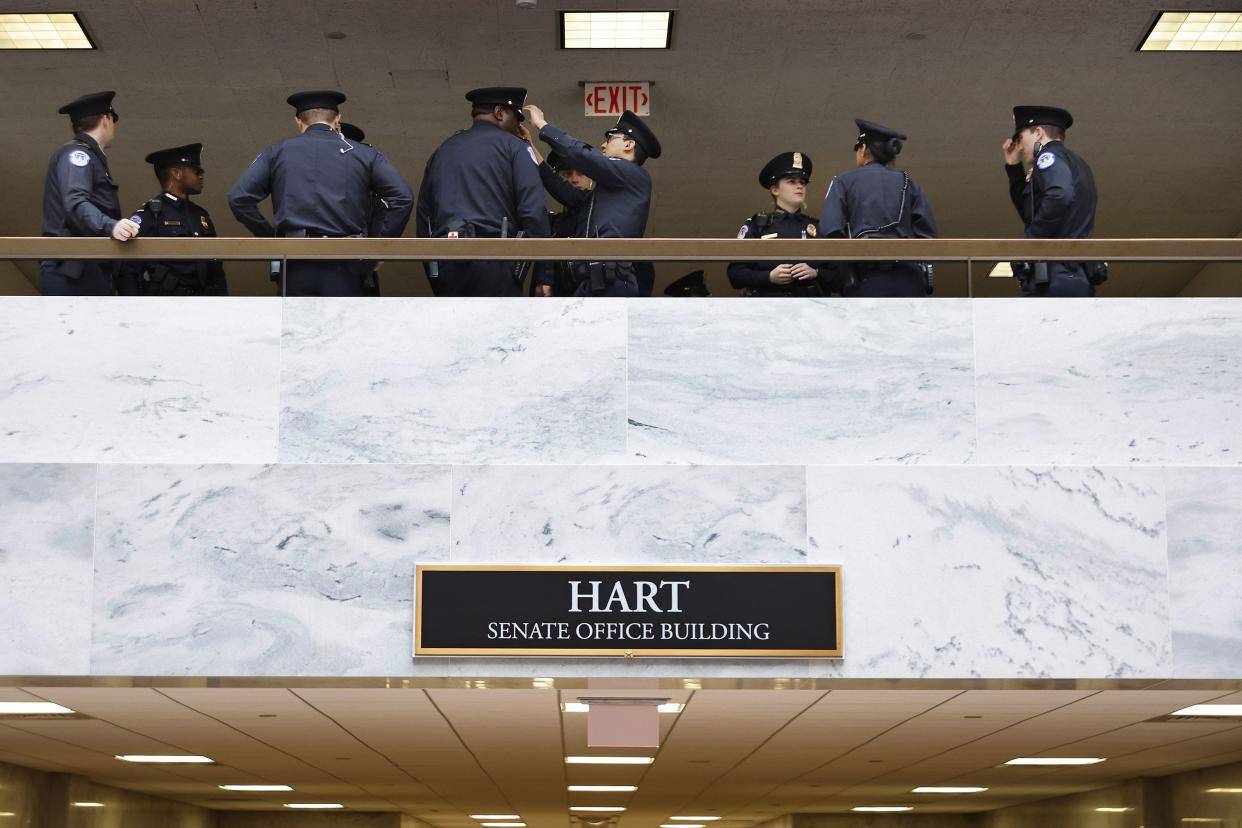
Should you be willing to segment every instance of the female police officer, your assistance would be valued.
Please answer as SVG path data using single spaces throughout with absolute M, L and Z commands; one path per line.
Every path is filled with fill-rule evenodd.
M 821 237 L 872 238 L 936 238 L 937 231 L 929 202 L 920 188 L 904 173 L 890 167 L 900 153 L 906 136 L 888 128 L 863 120 L 855 120 L 859 133 L 855 147 L 856 168 L 837 176 L 830 184 L 819 223 L 819 233 Z M 918 297 L 931 292 L 930 267 L 920 262 L 844 262 L 840 269 L 840 289 L 844 296 L 885 297 Z
M 814 238 L 817 234 L 816 219 L 802 212 L 812 169 L 811 157 L 799 152 L 785 152 L 771 159 L 759 173 L 759 183 L 771 193 L 774 203 L 772 211 L 753 214 L 739 229 L 738 238 Z M 824 296 L 817 266 L 805 262 L 780 264 L 769 262 L 732 262 L 728 267 L 727 273 L 732 286 L 743 291 L 743 296 Z

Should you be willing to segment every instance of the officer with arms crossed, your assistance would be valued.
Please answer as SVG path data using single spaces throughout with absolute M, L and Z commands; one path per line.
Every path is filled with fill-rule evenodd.
M 136 211 L 135 216 L 140 225 L 140 238 L 160 237 L 187 238 L 216 236 L 214 225 L 207 210 L 191 201 L 189 196 L 201 194 L 203 189 L 202 144 L 196 143 L 157 151 L 146 156 L 145 161 L 153 166 L 162 191 Z M 217 260 L 165 262 L 128 261 L 122 264 L 118 276 L 118 292 L 124 295 L 163 295 L 167 296 L 228 295 L 223 265 Z
M 471 90 L 465 96 L 471 104 L 472 127 L 453 134 L 439 146 L 428 161 L 418 195 L 416 232 L 419 237 L 475 238 L 529 237 L 546 239 L 550 234 L 545 198 L 532 148 L 519 135 L 526 89 L 517 87 L 491 87 Z M 522 296 L 526 262 L 494 261 L 443 261 L 426 263 L 427 274 L 433 293 L 445 296 Z M 550 265 L 540 264 L 537 273 L 550 272 Z
M 1013 109 L 1014 133 L 1003 145 L 1011 198 L 1023 222 L 1027 239 L 1074 239 L 1091 237 L 1097 203 L 1097 193 L 1091 168 L 1084 159 L 1065 146 L 1065 133 L 1074 121 L 1065 109 L 1047 106 L 1018 106 Z M 1086 297 L 1094 295 L 1096 286 L 1108 277 L 1105 263 L 1059 262 L 1019 262 L 1013 264 L 1014 275 L 1019 279 L 1022 296 Z
M 759 184 L 770 192 L 773 202 L 773 210 L 752 215 L 740 228 L 737 238 L 778 238 L 787 239 L 814 238 L 817 234 L 817 219 L 804 213 L 805 199 L 813 165 L 810 157 L 803 153 L 790 151 L 776 156 L 765 165 L 759 175 Z M 819 271 L 816 266 L 805 262 L 780 264 L 768 262 L 734 262 L 729 264 L 727 272 L 732 286 L 743 291 L 743 296 L 776 297 L 825 295 L 819 280 Z
M 652 131 L 637 115 L 627 110 L 621 115 L 615 127 L 605 132 L 605 139 L 597 151 L 549 123 L 541 109 L 534 105 L 526 107 L 527 116 L 541 139 L 566 159 L 569 164 L 595 181 L 594 190 L 578 199 L 579 224 L 576 236 L 584 238 L 641 238 L 644 234 L 650 208 L 652 190 L 651 177 L 642 166 L 648 158 L 660 158 L 661 145 Z M 577 262 L 580 281 L 577 295 L 650 296 L 654 283 L 654 268 L 646 262 Z M 562 188 L 553 196 L 570 207 L 569 193 Z M 555 181 L 544 174 L 545 185 L 556 186 Z
M 45 178 L 42 235 L 56 237 L 110 237 L 125 242 L 138 234 L 139 228 L 135 222 L 121 217 L 118 189 L 110 174 L 105 153 L 115 138 L 118 116 L 112 105 L 115 92 L 105 91 L 86 95 L 60 108 L 58 112 L 69 116 L 74 134 L 73 139 L 56 150 L 50 157 Z M 111 261 L 47 260 L 40 265 L 40 290 L 45 295 L 112 295 L 112 279 L 116 263 Z
M 329 90 L 296 93 L 288 97 L 300 134 L 266 148 L 240 177 L 228 195 L 232 212 L 255 236 L 314 237 L 336 238 L 368 236 L 399 237 L 408 223 L 413 205 L 413 193 L 383 154 L 366 145 L 349 141 L 339 133 L 340 118 L 339 105 L 347 99 L 343 93 Z M 290 260 L 285 282 L 287 296 L 365 296 L 364 277 L 373 265 L 367 262 Z M 265 218 L 256 205 L 271 195 L 275 226 Z M 388 208 L 372 216 L 374 194 L 383 199 Z
M 902 238 L 937 238 L 937 230 L 930 204 L 922 190 L 903 172 L 891 168 L 907 137 L 892 129 L 865 120 L 855 119 L 859 132 L 854 148 L 856 168 L 834 178 L 830 184 L 819 222 L 819 233 L 823 237 L 902 239 Z M 848 262 L 838 267 L 840 290 L 843 296 L 878 297 L 920 297 L 932 292 L 931 267 L 922 263 L 894 261 L 890 262 Z

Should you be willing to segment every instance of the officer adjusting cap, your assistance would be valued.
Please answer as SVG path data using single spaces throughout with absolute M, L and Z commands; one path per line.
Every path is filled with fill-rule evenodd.
M 146 163 L 152 164 L 157 172 L 178 165 L 186 165 L 194 168 L 202 173 L 201 159 L 202 143 L 194 143 L 187 145 L 154 151 L 145 157 Z
M 762 187 L 768 188 L 774 185 L 780 180 L 787 177 L 798 177 L 810 182 L 813 164 L 811 158 L 803 152 L 790 151 L 778 155 L 772 159 L 764 166 L 759 175 L 759 182 Z
M 297 113 L 312 109 L 323 109 L 338 110 L 341 103 L 346 100 L 346 96 L 341 92 L 333 90 L 314 90 L 294 93 L 288 96 L 287 103 L 293 107 Z
M 861 119 L 855 119 L 855 123 L 859 131 L 856 146 L 862 145 L 870 141 L 907 140 L 907 136 L 894 129 Z
M 562 154 L 557 149 L 552 149 L 548 154 L 546 158 L 546 162 L 550 168 L 557 172 L 564 170 L 574 170 L 575 168 L 569 158 Z M 580 145 L 587 150 L 593 149 L 591 145 L 584 142 Z
M 357 126 L 349 123 L 342 122 L 340 125 L 340 134 L 348 140 L 361 143 L 365 141 L 365 132 Z
M 609 133 L 619 131 L 624 133 L 641 147 L 647 158 L 659 158 L 662 151 L 661 146 L 655 135 L 639 116 L 629 110 L 625 110 L 620 117 L 615 127 Z
M 466 98 L 475 106 L 503 106 L 512 108 L 516 113 L 519 123 L 526 120 L 522 112 L 528 89 L 520 87 L 485 87 L 471 90 L 466 93 Z
M 1073 123 L 1073 116 L 1066 110 L 1058 107 L 1044 106 L 1024 105 L 1013 107 L 1014 125 L 1014 136 L 1015 140 L 1024 128 L 1035 126 L 1053 126 L 1066 131 Z
M 85 95 L 59 108 L 57 113 L 68 115 L 72 122 L 93 115 L 108 113 L 112 115 L 114 122 L 120 119 L 112 105 L 116 91 L 102 91 Z

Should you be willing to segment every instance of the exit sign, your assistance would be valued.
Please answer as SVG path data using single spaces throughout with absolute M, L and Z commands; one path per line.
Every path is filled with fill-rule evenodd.
M 641 116 L 650 116 L 650 82 L 585 82 L 584 87 L 584 115 L 589 116 L 619 116 L 627 109 Z

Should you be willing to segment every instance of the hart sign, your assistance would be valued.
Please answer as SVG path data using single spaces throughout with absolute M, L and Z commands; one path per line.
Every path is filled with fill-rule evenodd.
M 584 87 L 584 115 L 589 116 L 619 116 L 627 109 L 641 116 L 650 116 L 650 82 L 585 82 Z

